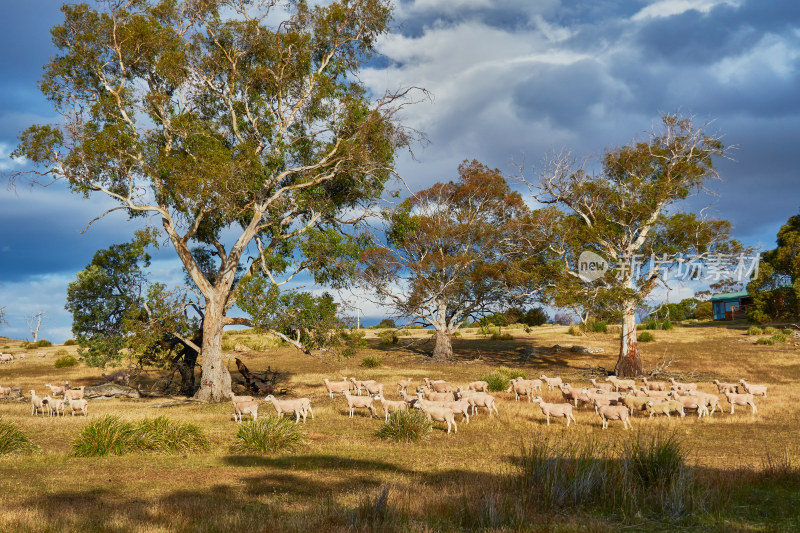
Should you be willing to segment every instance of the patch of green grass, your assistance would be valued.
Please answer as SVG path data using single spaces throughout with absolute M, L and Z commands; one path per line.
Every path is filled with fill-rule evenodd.
M 761 337 L 763 338 L 759 338 L 756 342 L 757 345 L 774 345 L 776 340 L 772 337 Z
M 116 455 L 123 455 L 129 451 L 129 446 L 133 430 L 133 424 L 114 415 L 106 415 L 91 422 L 85 426 L 71 444 L 72 450 L 72 455 L 79 457 L 86 457 Z
M 648 331 L 644 331 L 638 334 L 637 340 L 640 342 L 651 342 L 655 341 L 655 336 L 651 333 Z
M 65 341 L 63 345 L 66 346 L 71 346 L 76 345 L 78 344 L 77 340 L 73 339 L 69 339 Z
M 198 426 L 190 423 L 175 422 L 163 416 L 152 419 L 145 419 L 138 422 L 131 422 L 114 415 L 106 415 L 87 424 L 72 442 L 72 455 L 82 457 L 121 455 L 132 453 L 150 453 L 173 454 L 207 450 L 210 446 L 209 440 Z
M 13 423 L 0 421 L 0 455 L 21 455 L 33 453 L 39 449 L 21 429 Z
M 503 341 L 514 340 L 514 338 L 511 334 L 503 333 L 495 333 L 491 335 L 490 340 L 493 341 Z
M 389 421 L 383 424 L 376 433 L 376 437 L 386 440 L 391 440 L 397 442 L 415 442 L 423 439 L 430 435 L 433 425 L 431 421 L 427 419 L 426 415 L 419 409 L 408 409 L 408 410 L 391 413 Z
M 754 325 L 749 327 L 747 331 L 747 335 L 751 336 L 755 336 L 762 335 L 764 331 L 759 327 Z
M 55 368 L 60 368 L 73 367 L 78 365 L 79 363 L 78 359 L 75 356 L 67 354 L 68 355 L 63 355 L 57 358 L 54 363 Z
M 398 344 L 399 338 L 397 330 L 392 329 L 381 331 L 378 335 L 381 344 L 389 344 L 393 345 Z
M 489 390 L 495 392 L 507 390 L 510 385 L 510 380 L 519 377 L 525 378 L 525 372 L 503 368 L 499 368 L 491 373 L 481 376 L 480 380 L 487 381 Z
M 381 357 L 377 355 L 372 355 L 363 358 L 361 362 L 360 366 L 366 368 L 377 368 L 383 365 L 383 361 Z
M 608 328 L 608 323 L 605 321 L 598 321 L 590 320 L 582 327 L 585 331 L 593 333 L 606 333 Z
M 305 437 L 298 425 L 286 418 L 271 415 L 267 417 L 243 423 L 239 427 L 235 442 L 231 447 L 231 452 L 238 453 L 271 454 L 283 451 L 293 451 L 304 443 Z
M 644 321 L 640 324 L 639 324 L 638 328 L 644 330 L 663 330 L 665 331 L 673 329 L 673 323 L 668 319 L 661 320 L 653 318 L 648 318 L 650 319 Z
M 787 338 L 786 334 L 780 333 L 776 333 L 771 337 L 775 342 L 784 343 L 786 342 Z
M 764 334 L 769 335 L 774 335 L 780 332 L 779 331 L 778 329 L 774 327 L 769 326 L 764 328 Z

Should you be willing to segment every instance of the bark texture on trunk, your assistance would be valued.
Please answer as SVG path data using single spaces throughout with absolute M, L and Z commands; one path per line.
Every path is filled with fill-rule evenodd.
M 453 354 L 452 345 L 452 337 L 450 332 L 447 329 L 439 330 L 437 328 L 435 336 L 435 344 L 433 354 L 433 359 L 439 361 L 444 361 L 452 359 Z
M 221 348 L 223 328 L 224 306 L 212 301 L 207 301 L 203 322 L 203 340 L 201 358 L 202 358 L 201 369 L 202 373 L 200 387 L 194 395 L 194 399 L 209 402 L 220 402 L 227 401 L 231 394 L 231 377 L 225 365 Z
M 642 375 L 642 364 L 638 348 L 638 344 L 636 331 L 635 312 L 633 305 L 626 305 L 623 314 L 622 332 L 619 357 L 615 370 L 616 375 L 622 377 L 635 377 Z

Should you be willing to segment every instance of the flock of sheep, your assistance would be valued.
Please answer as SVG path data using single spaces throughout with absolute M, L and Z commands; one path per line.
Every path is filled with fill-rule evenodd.
M 85 385 L 78 388 L 70 388 L 68 381 L 62 386 L 49 384 L 44 385 L 50 389 L 50 393 L 45 395 L 44 397 L 38 396 L 34 389 L 30 390 L 31 413 L 34 417 L 38 412 L 45 416 L 65 416 L 65 412 L 68 408 L 72 416 L 80 414 L 88 417 L 88 402 L 84 397 L 84 393 Z M 9 387 L 4 387 L 0 386 L 0 396 L 9 396 L 14 391 Z

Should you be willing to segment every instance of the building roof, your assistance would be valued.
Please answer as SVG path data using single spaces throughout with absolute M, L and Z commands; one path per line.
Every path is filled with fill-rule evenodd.
M 749 296 L 748 291 L 737 291 L 739 292 L 723 293 L 713 295 L 710 299 L 710 301 L 716 301 L 733 299 L 737 299 Z

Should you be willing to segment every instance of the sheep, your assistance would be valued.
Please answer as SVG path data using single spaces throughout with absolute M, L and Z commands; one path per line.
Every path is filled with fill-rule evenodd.
M 453 392 L 435 392 L 425 389 L 423 393 L 418 393 L 417 392 L 418 396 L 423 395 L 425 399 L 433 401 L 454 401 L 455 397 Z
M 367 385 L 375 385 L 378 383 L 374 380 L 363 380 L 359 381 L 354 378 L 356 377 L 350 377 L 351 386 L 351 390 L 355 391 L 360 397 L 362 390 L 367 392 Z
M 17 355 L 17 358 L 21 360 L 26 358 L 26 354 L 25 353 L 21 353 Z
M 530 403 L 533 395 L 533 388 L 530 383 L 526 380 L 518 379 L 520 380 L 512 380 L 509 387 L 505 392 L 509 392 L 513 391 L 515 395 L 515 400 L 519 402 L 521 394 L 526 396 Z
M 485 381 L 481 380 L 479 381 L 475 381 L 468 384 L 467 389 L 482 392 L 489 392 L 489 384 Z
M 594 378 L 590 378 L 590 382 L 594 388 L 599 389 L 610 391 L 614 390 L 614 386 L 610 383 L 602 383 L 604 382 L 598 383 Z
M 452 392 L 454 389 L 453 385 L 449 383 L 444 380 L 429 380 L 428 378 L 424 378 L 426 386 L 432 389 L 436 392 Z
M 61 412 L 61 416 L 64 416 L 64 400 L 50 397 L 51 396 L 46 396 L 45 398 L 50 416 L 58 416 L 59 411 Z
M 562 395 L 565 400 L 574 402 L 575 407 L 578 408 L 578 401 L 582 402 L 586 404 L 591 403 L 591 398 L 590 400 L 589 395 L 584 393 L 583 390 L 573 389 L 570 384 L 563 384 L 560 388 Z
M 623 422 L 623 427 L 625 430 L 632 428 L 629 415 L 628 408 L 623 405 L 616 405 L 600 406 L 597 413 L 600 415 L 602 422 L 602 429 L 607 429 L 609 420 L 619 420 Z
M 635 380 L 629 379 L 620 379 L 615 376 L 607 376 L 606 381 L 611 383 L 614 387 L 617 392 L 622 388 L 623 389 L 635 390 Z
M 675 391 L 676 390 L 683 392 L 684 391 L 690 391 L 697 390 L 697 383 L 684 383 L 675 381 L 674 378 L 670 378 L 670 382 Z
M 256 401 L 254 397 L 246 395 L 242 396 L 232 394 L 231 393 L 230 398 L 234 403 L 249 402 Z
M 737 394 L 726 392 L 725 395 L 727 399 L 731 406 L 731 414 L 734 414 L 734 405 L 738 405 L 743 406 L 747 405 L 751 406 L 752 414 L 757 414 L 757 408 L 754 402 L 754 398 L 753 394 L 749 393 L 741 394 Z
M 765 397 L 767 396 L 767 385 L 755 385 L 747 383 L 744 379 L 740 379 L 739 382 L 742 386 L 745 392 L 751 394 L 755 396 L 757 395 Z
M 712 383 L 716 385 L 718 389 L 719 393 L 723 394 L 727 391 L 733 393 L 739 393 L 739 389 L 737 383 L 731 383 L 721 382 L 715 378 Z
M 348 389 L 342 392 L 347 401 L 349 409 L 349 417 L 353 418 L 355 408 L 364 408 L 369 410 L 371 419 L 374 415 L 373 404 L 374 399 L 370 396 L 363 397 L 357 396 L 352 396 Z
M 381 394 L 374 396 L 374 399 L 380 401 L 382 405 L 384 411 L 385 417 L 385 421 L 388 422 L 390 417 L 390 412 L 396 412 L 403 411 L 408 409 L 409 405 L 405 400 L 401 400 L 397 401 L 385 399 Z
M 617 393 L 604 393 L 599 390 L 592 391 L 584 387 L 581 391 L 582 394 L 588 397 L 595 407 L 595 411 L 596 413 L 599 405 L 616 405 L 622 401 L 622 397 Z
M 36 355 L 40 357 L 41 358 L 45 358 L 47 355 L 47 353 L 43 351 L 38 351 Z
M 669 387 L 666 382 L 650 381 L 646 378 L 641 378 L 647 390 L 660 391 L 667 391 Z
M 0 363 L 9 364 L 9 363 L 13 363 L 14 359 L 13 355 L 9 354 L 0 354 Z
M 419 401 L 423 406 L 432 405 L 449 408 L 456 414 L 462 414 L 467 423 L 469 423 L 470 411 L 472 407 L 468 400 L 462 399 L 463 400 L 441 401 L 430 401 L 422 399 Z
M 407 391 L 408 387 L 412 386 L 412 380 L 413 379 L 409 378 L 408 379 L 404 379 L 397 382 L 398 390 L 398 392 L 403 392 Z
M 672 395 L 672 391 L 659 391 L 649 390 L 642 387 L 640 390 L 645 396 L 662 401 L 669 399 Z
M 102 373 L 101 372 L 101 376 L 108 382 L 114 382 L 122 384 L 128 386 L 130 382 L 130 374 L 125 371 L 119 371 L 108 374 Z
M 466 398 L 472 409 L 474 415 L 478 412 L 478 407 L 487 407 L 490 416 L 492 416 L 492 410 L 499 415 L 496 405 L 495 398 L 487 393 L 479 392 L 476 391 L 474 394 Z
M 633 415 L 634 411 L 640 412 L 645 410 L 647 404 L 651 401 L 651 397 L 640 397 L 628 396 L 624 398 L 622 404 L 629 409 L 631 415 Z
M 45 408 L 47 404 L 44 402 L 44 398 L 37 396 L 35 390 L 30 390 L 31 398 L 31 405 L 32 415 L 36 415 L 37 411 L 40 412 L 44 416 L 45 412 Z
M 50 388 L 51 392 L 52 395 L 55 396 L 59 395 L 63 395 L 66 390 L 70 388 L 68 382 L 65 382 L 65 385 L 61 386 L 56 386 L 52 385 L 49 383 L 45 385 L 46 387 Z
M 712 415 L 718 408 L 722 413 L 722 409 L 720 404 L 720 400 L 718 396 L 714 394 L 696 391 L 694 391 L 692 396 L 698 397 L 706 401 L 706 407 L 709 407 L 711 409 L 708 415 Z
M 448 427 L 447 433 L 449 434 L 452 426 L 454 430 L 454 433 L 457 433 L 457 426 L 455 419 L 454 412 L 450 409 L 446 407 L 428 404 L 429 405 L 424 405 L 419 401 L 415 406 L 423 411 L 428 419 L 437 421 L 446 422 Z
M 66 389 L 64 392 L 64 400 L 71 399 L 82 399 L 84 396 L 84 392 L 85 386 L 82 386 L 76 389 Z
M 539 377 L 543 382 L 547 384 L 548 389 L 550 392 L 564 383 L 560 377 L 548 378 L 544 374 Z
M 546 416 L 547 426 L 550 426 L 550 416 L 559 417 L 564 417 L 567 421 L 567 428 L 570 424 L 570 421 L 577 423 L 572 412 L 572 405 L 568 403 L 564 404 L 547 403 L 543 401 L 542 396 L 536 396 L 533 400 L 533 402 L 539 403 L 543 414 Z
M 303 398 L 284 400 L 279 400 L 270 394 L 264 398 L 264 401 L 273 403 L 279 417 L 285 412 L 292 411 L 295 416 L 295 423 L 298 423 L 301 415 L 305 424 L 308 412 L 311 412 L 312 420 L 314 417 L 313 412 L 311 409 L 311 404 L 309 398 Z
M 253 420 L 257 420 L 258 412 L 258 403 L 255 401 L 235 402 L 234 400 L 233 404 L 234 408 L 234 418 L 237 422 L 242 423 L 242 414 L 250 414 Z
M 670 419 L 670 412 L 674 412 L 678 414 L 682 417 L 685 417 L 685 412 L 682 404 L 674 399 L 656 403 L 651 399 L 646 405 L 646 412 L 649 413 L 649 418 L 652 418 L 654 414 L 665 414 Z
M 9 387 L 0 386 L 0 397 L 7 397 L 11 395 L 12 391 L 13 390 Z
M 399 393 L 401 397 L 402 401 L 404 401 L 408 406 L 412 406 L 416 404 L 419 400 L 417 396 L 413 396 L 408 394 L 404 391 L 400 391 Z
M 468 390 L 457 390 L 454 394 L 454 395 L 457 400 L 466 399 L 467 399 L 473 396 L 478 393 L 478 391 Z
M 84 399 L 77 399 L 73 400 L 70 400 L 68 404 L 71 410 L 71 416 L 75 416 L 76 412 L 81 412 L 84 416 L 88 416 L 88 401 Z
M 374 382 L 372 383 L 365 383 L 365 389 L 370 395 L 374 395 L 383 394 L 383 390 L 384 388 L 383 384 Z
M 329 394 L 329 398 L 333 398 L 334 393 L 340 393 L 350 388 L 351 383 L 347 381 L 331 382 L 326 378 L 322 380 Z
M 709 415 L 709 412 L 706 406 L 707 404 L 707 399 L 696 396 L 678 396 L 674 398 L 683 405 L 684 409 L 695 409 L 698 414 L 698 418 Z

